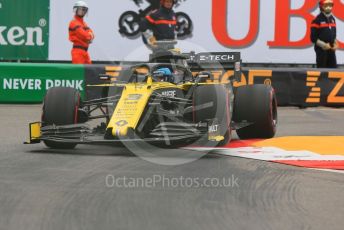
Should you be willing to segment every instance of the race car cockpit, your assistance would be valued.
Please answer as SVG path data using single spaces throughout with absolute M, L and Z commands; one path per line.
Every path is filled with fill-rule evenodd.
M 153 66 L 151 70 L 153 80 L 159 82 L 167 82 L 175 84 L 178 84 L 193 80 L 192 74 L 189 70 L 182 66 L 174 64 L 158 64 L 154 66 Z
M 172 73 L 170 69 L 165 67 L 166 68 L 160 68 L 154 71 L 152 74 L 153 81 L 160 82 L 164 82 L 175 83 L 174 75 Z

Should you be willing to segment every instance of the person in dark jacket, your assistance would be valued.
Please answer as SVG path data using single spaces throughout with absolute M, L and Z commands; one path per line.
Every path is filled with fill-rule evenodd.
M 338 47 L 338 43 L 336 39 L 336 23 L 335 19 L 332 14 L 333 4 L 333 0 L 319 0 L 319 6 L 321 11 L 319 15 L 312 21 L 311 28 L 311 40 L 315 45 L 314 47 L 316 55 L 316 62 L 318 68 L 337 68 L 336 51 Z
M 149 14 L 141 21 L 140 25 L 140 29 L 143 35 L 144 41 L 149 46 L 154 48 L 156 41 L 169 40 L 176 40 L 176 24 L 177 26 L 176 15 L 174 11 L 173 12 L 173 7 L 176 2 L 175 0 L 160 0 L 160 9 L 153 11 Z

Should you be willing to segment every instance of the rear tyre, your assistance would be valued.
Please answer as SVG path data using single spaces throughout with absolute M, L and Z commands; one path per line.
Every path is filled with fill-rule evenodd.
M 61 87 L 55 87 L 49 89 L 46 94 L 44 99 L 42 119 L 42 126 L 55 125 L 63 125 L 76 124 L 78 121 L 78 110 L 80 106 L 80 95 L 78 91 L 73 88 Z M 71 149 L 75 148 L 76 144 L 70 143 L 66 143 L 50 141 L 44 141 L 45 145 L 51 148 L 58 149 Z
M 193 116 L 193 120 L 195 123 L 202 122 L 206 122 L 209 120 L 216 118 L 218 122 L 220 131 L 220 135 L 224 136 L 225 139 L 217 143 L 217 146 L 222 146 L 228 143 L 231 137 L 231 126 L 230 128 L 231 116 L 230 110 L 231 104 L 229 99 L 228 90 L 224 85 L 205 85 L 203 86 L 199 86 L 195 89 L 193 97 L 193 105 L 194 109 Z
M 275 135 L 276 131 L 277 123 L 277 101 L 275 93 L 272 87 L 263 84 L 251 85 L 238 87 L 235 96 L 234 105 L 233 120 L 236 122 L 248 122 L 253 124 L 237 130 L 236 132 L 240 139 L 267 138 L 271 138 Z

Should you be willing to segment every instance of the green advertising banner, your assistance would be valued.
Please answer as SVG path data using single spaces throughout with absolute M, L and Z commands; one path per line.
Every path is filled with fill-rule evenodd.
M 84 79 L 85 70 L 83 65 L 59 64 L 27 64 L 5 63 L 0 63 L 0 103 L 41 103 L 48 88 L 61 86 L 64 87 L 72 87 L 80 91 L 83 97 L 85 88 Z
M 0 60 L 48 60 L 49 35 L 49 10 L 50 0 L 0 0 Z

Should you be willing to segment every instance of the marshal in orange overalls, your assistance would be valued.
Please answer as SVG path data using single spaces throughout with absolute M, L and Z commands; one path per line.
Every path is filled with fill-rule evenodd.
M 72 59 L 72 63 L 75 64 L 92 64 L 88 51 L 89 44 L 93 41 L 94 37 L 94 33 L 93 32 L 87 25 L 84 21 L 82 17 L 75 15 L 73 20 L 70 22 L 69 27 L 69 40 L 73 43 L 73 47 L 71 53 Z

